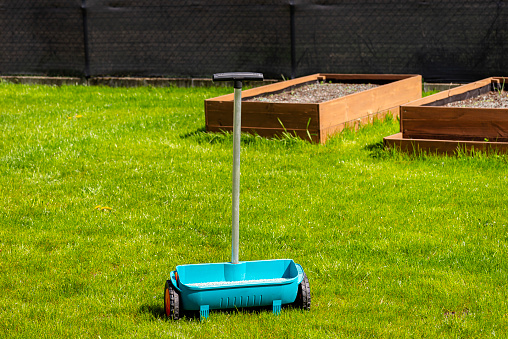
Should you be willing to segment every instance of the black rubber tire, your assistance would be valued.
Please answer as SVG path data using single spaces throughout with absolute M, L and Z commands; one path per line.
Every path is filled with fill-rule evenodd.
M 310 310 L 311 305 L 311 301 L 310 286 L 309 281 L 307 277 L 304 272 L 304 277 L 298 287 L 298 291 L 297 296 L 294 303 L 293 304 L 295 307 L 300 308 L 306 310 Z
M 172 284 L 171 280 L 167 280 L 165 285 L 164 294 L 164 304 L 165 314 L 167 318 L 174 320 L 179 320 L 181 315 L 180 298 L 180 294 Z

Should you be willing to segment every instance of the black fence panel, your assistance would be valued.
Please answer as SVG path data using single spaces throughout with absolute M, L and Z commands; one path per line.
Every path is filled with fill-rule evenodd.
M 506 74 L 506 43 L 508 39 L 508 10 L 506 1 L 479 0 L 445 1 L 426 1 L 410 0 L 406 1 L 380 0 L 359 2 L 354 0 L 336 1 L 300 1 L 296 7 L 296 67 L 299 75 L 321 72 L 352 73 L 407 73 L 422 74 L 426 81 L 455 81 L 464 82 L 488 76 Z
M 288 73 L 290 66 L 289 6 L 282 1 L 212 1 L 208 0 L 192 1 L 149 1 L 150 6 L 145 5 L 148 1 L 127 1 L 89 0 L 88 20 L 91 73 L 95 75 L 125 75 L 194 77 L 207 76 L 220 71 L 233 71 L 251 69 L 262 72 L 271 77 L 280 77 L 281 73 Z
M 82 75 L 84 63 L 82 12 L 81 7 L 81 0 L 0 0 L 0 74 L 15 74 Z
M 319 72 L 348 73 L 421 73 L 426 81 L 469 81 L 493 75 L 506 75 L 506 59 L 508 35 L 508 2 L 504 0 L 377 0 L 364 1 L 342 0 L 85 0 L 0 0 L 0 75 L 31 74 L 35 75 L 124 76 L 208 77 L 215 72 L 248 70 L 262 72 L 269 78 L 294 77 Z

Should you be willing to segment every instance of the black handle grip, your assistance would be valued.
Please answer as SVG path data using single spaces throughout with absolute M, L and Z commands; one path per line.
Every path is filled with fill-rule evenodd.
M 212 76 L 213 81 L 233 81 L 254 80 L 263 80 L 263 74 L 261 73 L 245 72 L 229 72 L 225 73 L 217 73 Z

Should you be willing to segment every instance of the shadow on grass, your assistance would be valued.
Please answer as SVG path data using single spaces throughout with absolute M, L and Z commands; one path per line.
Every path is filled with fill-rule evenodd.
M 232 138 L 231 133 L 225 132 L 206 132 L 206 127 L 201 127 L 194 131 L 190 132 L 180 135 L 180 138 L 193 141 L 199 144 L 224 144 L 228 142 L 232 142 Z
M 201 127 L 193 131 L 183 134 L 182 133 L 179 137 L 183 139 L 187 139 L 195 137 L 198 134 L 206 132 L 206 128 L 205 127 Z
M 272 313 L 272 308 L 268 306 L 264 306 L 260 307 L 249 307 L 236 309 L 236 308 L 216 310 L 211 310 L 208 317 L 213 317 L 214 314 L 218 314 L 235 315 L 242 313 L 253 315 L 258 315 L 262 313 L 267 312 Z M 165 315 L 165 311 L 163 305 L 151 305 L 145 304 L 140 307 L 139 313 L 144 314 L 148 314 L 152 316 L 154 320 L 168 320 Z M 181 315 L 183 317 L 178 321 L 200 321 L 200 316 L 199 311 L 183 311 Z M 288 304 L 282 306 L 281 312 L 284 312 L 286 310 L 294 308 L 294 306 Z
M 388 157 L 390 153 L 388 151 L 385 147 L 383 141 L 379 141 L 381 142 L 378 142 L 366 145 L 363 149 L 370 152 L 370 154 L 369 154 L 372 158 L 379 159 L 384 159 Z
M 212 317 L 217 314 L 233 315 L 237 315 L 241 313 L 253 315 L 258 315 L 264 312 L 272 312 L 272 309 L 269 307 L 247 307 L 245 308 L 218 309 L 210 310 L 209 317 Z M 199 311 L 184 311 L 183 314 L 184 318 L 181 320 L 196 321 L 200 321 L 200 316 Z
M 165 311 L 163 306 L 161 305 L 151 305 L 145 304 L 140 307 L 139 312 L 139 313 L 146 314 L 151 314 L 155 320 L 164 320 L 165 318 Z
M 296 146 L 302 146 L 313 145 L 305 140 L 287 133 L 281 136 L 276 136 L 271 138 L 261 137 L 260 135 L 241 132 L 241 146 L 256 145 L 262 145 L 272 147 L 293 148 Z M 216 132 L 207 132 L 205 128 L 201 127 L 195 131 L 180 135 L 181 140 L 182 139 L 190 140 L 199 144 L 212 144 L 233 145 L 233 137 L 232 132 L 228 131 Z

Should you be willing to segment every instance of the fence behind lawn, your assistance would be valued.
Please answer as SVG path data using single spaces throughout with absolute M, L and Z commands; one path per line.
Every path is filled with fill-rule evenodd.
M 207 77 L 216 72 L 241 70 L 263 72 L 267 78 L 295 77 L 320 72 L 343 73 L 419 73 L 428 81 L 468 81 L 495 75 L 506 75 L 508 48 L 508 5 L 506 1 L 482 0 L 373 0 L 367 1 L 339 0 L 81 0 L 0 0 L 0 75 L 20 75 L 119 76 Z

